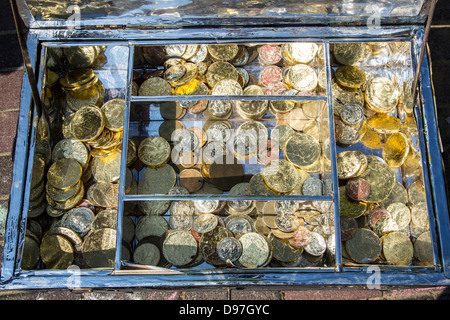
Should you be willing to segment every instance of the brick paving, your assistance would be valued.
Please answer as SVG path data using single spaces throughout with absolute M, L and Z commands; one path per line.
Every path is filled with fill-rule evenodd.
M 434 287 L 426 288 L 369 290 L 364 288 L 319 288 L 287 287 L 289 288 L 260 290 L 227 288 L 213 289 L 157 290 L 114 290 L 104 291 L 100 290 L 76 292 L 69 290 L 26 290 L 0 291 L 0 300 L 446 300 L 450 299 L 450 287 Z M 12 16 L 9 6 L 9 2 L 3 1 L 0 5 L 0 43 L 8 43 L 8 46 L 1 46 L 0 51 L 0 204 L 0 240 L 3 245 L 4 225 L 8 208 L 9 193 L 12 175 L 12 164 L 11 156 L 12 144 L 16 129 L 23 70 L 21 63 L 21 56 L 16 37 Z M 439 126 L 445 151 L 443 155 L 444 163 L 450 165 L 449 149 L 450 143 L 450 101 L 448 97 L 448 83 L 447 79 L 450 69 L 450 61 L 448 57 L 448 42 L 441 39 L 450 39 L 450 27 L 440 27 L 432 29 L 430 43 L 433 65 L 433 75 L 436 92 L 436 99 L 439 112 Z M 434 22 L 438 26 L 449 25 L 448 12 L 450 12 L 450 1 L 439 1 Z M 1 245 L 0 258 L 3 250 Z

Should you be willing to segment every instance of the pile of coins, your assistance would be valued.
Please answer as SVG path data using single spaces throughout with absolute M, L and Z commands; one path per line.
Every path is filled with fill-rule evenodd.
M 55 269 L 66 269 L 73 265 L 83 268 L 114 268 L 115 258 L 118 198 L 125 100 L 120 98 L 109 99 L 105 102 L 105 90 L 94 68 L 101 67 L 106 47 L 70 47 L 63 50 L 53 50 L 48 59 L 49 68 L 57 75 L 57 71 L 61 74 L 59 81 L 62 94 L 61 101 L 65 108 L 59 111 L 64 119 L 60 132 L 63 136 L 56 134 L 50 140 L 50 131 L 57 130 L 58 120 L 52 118 L 49 123 L 42 115 L 36 130 L 38 145 L 36 149 L 30 192 L 30 206 L 27 223 L 27 231 L 24 241 L 21 268 L 26 269 L 42 268 Z M 130 192 L 131 176 L 127 175 L 127 188 Z M 133 226 L 128 217 L 124 225 Z M 56 64 L 55 56 L 60 60 Z M 52 89 L 57 90 L 56 84 Z
M 332 86 L 336 141 L 338 146 L 337 163 L 337 173 L 339 180 L 339 208 L 343 257 L 345 263 L 403 265 L 428 265 L 434 262 L 424 185 L 422 178 L 418 142 L 418 130 L 412 114 L 413 104 L 410 95 L 411 88 L 408 81 L 400 85 L 390 78 L 377 75 L 370 67 L 370 59 L 376 58 L 382 51 L 376 50 L 381 47 L 390 52 L 395 51 L 403 46 L 395 43 L 388 46 L 363 43 L 333 44 L 333 56 L 336 62 Z M 361 147 L 344 150 L 353 145 Z M 399 173 L 401 182 L 396 181 Z
M 267 266 L 278 267 L 306 267 L 331 265 L 334 261 L 335 249 L 334 222 L 332 203 L 316 201 L 287 201 L 283 200 L 271 201 L 237 200 L 178 200 L 170 202 L 167 216 L 163 213 L 138 216 L 135 231 L 136 244 L 129 260 L 134 263 L 168 268 L 172 267 L 189 268 L 199 266 L 205 263 L 210 267 L 222 268 L 226 267 L 259 268 Z M 236 195 L 243 194 L 248 187 L 248 183 L 239 183 L 230 192 Z M 177 186 L 171 189 L 170 194 L 190 194 L 185 188 Z

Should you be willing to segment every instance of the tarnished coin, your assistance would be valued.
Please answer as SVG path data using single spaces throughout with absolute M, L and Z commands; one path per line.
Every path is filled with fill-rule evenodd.
M 173 230 L 168 233 L 165 239 L 162 246 L 162 251 L 164 256 L 166 260 L 175 266 L 181 266 L 186 265 L 194 260 L 197 255 L 198 251 L 198 246 L 197 242 L 190 232 L 183 230 Z
M 347 253 L 352 260 L 358 263 L 370 263 L 374 261 L 378 258 L 381 253 L 381 243 L 379 237 L 372 231 L 368 229 L 359 228 L 356 232 L 353 238 L 345 242 L 345 248 Z
M 276 159 L 278 160 L 273 160 L 266 165 L 262 173 L 263 180 L 270 190 L 272 190 L 277 193 L 287 193 L 292 191 L 298 183 L 298 173 L 295 167 L 291 163 L 286 160 L 282 159 Z
M 321 152 L 321 148 L 319 142 L 311 135 L 303 133 L 298 133 L 290 138 L 286 143 L 285 148 L 285 156 L 287 160 L 296 166 L 302 168 L 306 168 L 310 167 L 315 164 L 318 160 L 320 156 Z
M 117 227 L 117 220 L 118 210 L 116 209 L 106 209 L 97 213 L 92 221 L 92 222 L 90 226 L 92 230 L 103 228 L 109 228 L 116 229 Z M 134 236 L 134 228 L 133 230 L 133 238 Z
M 352 238 L 355 234 L 358 228 L 358 224 L 356 220 L 353 218 L 349 216 L 341 215 L 339 219 L 340 225 L 340 231 L 341 241 L 345 242 L 346 241 Z
M 165 102 L 161 102 L 159 105 L 159 110 L 162 117 L 167 120 L 174 120 L 179 119 L 184 115 L 185 111 L 185 109 L 178 103 L 174 101 L 167 101 Z
M 413 225 L 422 229 L 428 230 L 429 226 L 429 222 L 427 206 L 426 202 L 419 202 L 415 204 L 410 208 L 411 212 L 411 220 Z
M 218 226 L 213 230 L 203 234 L 200 240 L 199 245 L 199 249 L 201 254 L 206 262 L 211 265 L 220 267 L 221 266 L 225 266 L 226 263 L 219 257 L 217 249 L 219 242 L 225 238 L 234 237 L 233 233 L 228 229 L 222 226 Z
M 101 109 L 104 114 L 105 118 L 105 127 L 112 131 L 119 131 L 123 129 L 124 116 L 125 108 L 125 99 L 116 99 L 110 100 L 103 105 Z
M 356 89 L 363 85 L 366 81 L 366 72 L 361 69 L 355 66 L 340 66 L 336 71 L 334 75 L 336 80 L 341 86 L 352 89 Z
M 242 235 L 239 239 L 242 245 L 242 254 L 238 260 L 241 265 L 246 268 L 254 268 L 263 267 L 267 263 L 271 253 L 271 248 L 269 243 L 267 239 L 263 236 L 255 232 L 252 232 Z
M 364 202 L 361 202 L 352 200 L 347 196 L 346 191 L 346 186 L 340 186 L 339 189 L 339 214 L 342 216 L 347 216 L 351 217 L 355 219 L 363 215 L 366 210 L 367 206 Z
M 220 241 L 217 245 L 217 253 L 220 258 L 225 262 L 233 262 L 237 261 L 240 257 L 242 253 L 242 246 L 241 242 L 237 239 L 233 237 L 227 237 L 220 240 Z
M 174 144 L 174 148 L 177 148 L 179 151 L 184 152 L 191 152 L 197 149 L 198 145 L 199 145 L 199 141 L 197 137 L 192 131 L 186 130 L 178 130 L 173 133 L 173 135 L 172 140 Z
M 29 270 L 34 269 L 37 265 L 39 261 L 40 257 L 40 245 L 39 240 L 28 232 L 27 232 L 24 238 L 22 254 L 21 268 L 25 270 Z
M 144 81 L 140 86 L 138 92 L 139 96 L 165 96 L 172 95 L 172 88 L 168 82 L 168 81 L 162 78 L 157 77 L 153 77 Z
M 344 124 L 352 126 L 355 126 L 359 124 L 363 121 L 364 117 L 362 106 L 356 103 L 350 103 L 345 105 L 340 109 L 340 110 L 339 114 L 341 119 Z
M 300 42 L 290 43 L 282 45 L 282 51 L 284 55 L 283 57 L 294 63 L 308 64 L 316 57 L 318 50 L 318 45 L 314 43 Z
M 57 234 L 51 234 L 53 235 L 44 236 L 41 242 L 40 247 L 40 252 L 41 258 L 43 262 L 48 269 L 67 269 L 73 263 L 74 259 L 74 250 L 73 246 L 68 239 L 61 235 Z
M 79 109 L 70 120 L 70 126 L 73 136 L 77 139 L 81 141 L 90 141 L 98 137 L 102 132 L 105 125 L 105 117 L 103 113 L 99 107 L 92 105 L 88 105 Z
M 364 103 L 364 94 L 360 88 L 356 89 L 356 91 L 343 88 L 333 79 L 332 82 L 332 89 L 333 103 L 332 105 L 334 114 L 339 116 L 340 111 L 343 106 L 349 103 L 356 103 L 363 107 Z
M 265 183 L 263 179 L 262 173 L 257 173 L 250 178 L 249 185 L 249 191 L 250 195 L 256 195 L 260 196 L 265 195 L 272 196 L 278 194 L 268 188 Z
M 360 177 L 364 179 L 369 183 L 371 191 L 369 195 L 364 201 L 372 203 L 376 202 L 380 202 L 384 200 L 388 197 L 392 190 L 396 181 L 394 172 L 382 159 L 376 156 L 367 156 L 368 162 L 367 168 L 364 172 Z
M 211 183 L 215 185 L 219 189 L 226 191 L 230 190 L 235 184 L 242 182 L 244 174 L 244 169 L 242 164 L 234 157 L 231 159 L 225 155 L 221 157 L 216 157 L 214 161 L 211 165 L 209 169 L 209 175 Z
M 290 244 L 296 248 L 304 248 L 310 243 L 311 239 L 311 233 L 309 229 L 308 229 L 304 226 L 299 226 L 295 232 L 294 232 L 293 236 L 288 239 Z
M 384 77 L 376 77 L 368 80 L 367 87 L 365 93 L 365 97 L 368 107 L 374 111 L 380 113 L 388 113 L 392 111 L 396 106 L 398 102 L 399 96 L 398 91 L 395 86 L 393 82 L 389 79 Z
M 113 268 L 115 262 L 116 240 L 116 230 L 109 228 L 102 228 L 93 231 L 92 233 L 89 233 L 84 241 L 83 248 L 83 257 L 88 265 L 93 268 Z
M 308 196 L 322 196 L 323 194 L 323 181 L 318 178 L 314 177 L 310 177 L 305 180 L 302 185 L 302 194 Z
M 160 124 L 158 131 L 159 135 L 159 136 L 163 138 L 169 142 L 173 142 L 172 141 L 173 132 L 177 132 L 179 130 L 184 130 L 185 128 L 184 124 L 181 122 L 177 120 L 167 120 Z
M 413 257 L 414 252 L 414 248 L 412 243 L 408 236 L 401 232 L 390 232 L 382 238 L 382 251 L 383 255 L 387 262 L 394 265 L 398 265 L 403 266 L 408 265 L 411 261 Z
M 347 182 L 345 190 L 346 191 L 346 195 L 351 199 L 357 201 L 362 201 L 367 198 L 370 193 L 370 187 L 369 183 L 365 180 L 361 178 L 352 178 Z
M 49 184 L 55 188 L 62 190 L 66 190 L 71 188 L 75 186 L 79 181 L 81 177 L 82 171 L 81 166 L 77 160 L 70 158 L 63 158 L 54 162 L 50 167 L 47 173 L 47 180 Z
M 409 203 L 413 205 L 418 203 L 420 202 L 424 202 L 426 201 L 424 185 L 422 180 L 417 180 L 411 184 L 408 188 L 407 190 Z
M 170 189 L 176 184 L 176 180 L 177 178 L 175 170 L 169 165 L 164 166 L 159 168 L 146 168 L 143 173 L 138 185 L 138 194 L 167 194 Z

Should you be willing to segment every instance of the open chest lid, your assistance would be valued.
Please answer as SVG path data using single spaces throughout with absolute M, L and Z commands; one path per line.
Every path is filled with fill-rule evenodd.
M 432 0 L 294 0 L 244 0 L 240 1 L 190 0 L 161 0 L 157 1 L 141 0 L 112 0 L 108 1 L 100 0 L 79 0 L 75 1 L 61 0 L 16 0 L 23 20 L 29 28 L 68 28 L 72 27 L 83 28 L 116 26 L 120 28 L 140 28 L 197 26 L 254 25 L 335 25 L 386 25 L 423 24 L 427 18 L 431 5 Z

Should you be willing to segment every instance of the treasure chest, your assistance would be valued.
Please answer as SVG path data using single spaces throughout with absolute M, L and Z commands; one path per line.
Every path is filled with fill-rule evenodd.
M 7 289 L 34 288 L 61 288 L 334 285 L 450 285 L 450 230 L 429 57 L 426 42 L 436 0 L 354 1 L 343 0 L 210 2 L 201 0 L 167 3 L 116 0 L 87 2 L 18 0 L 13 10 L 29 29 L 22 46 L 25 65 L 0 287 Z

